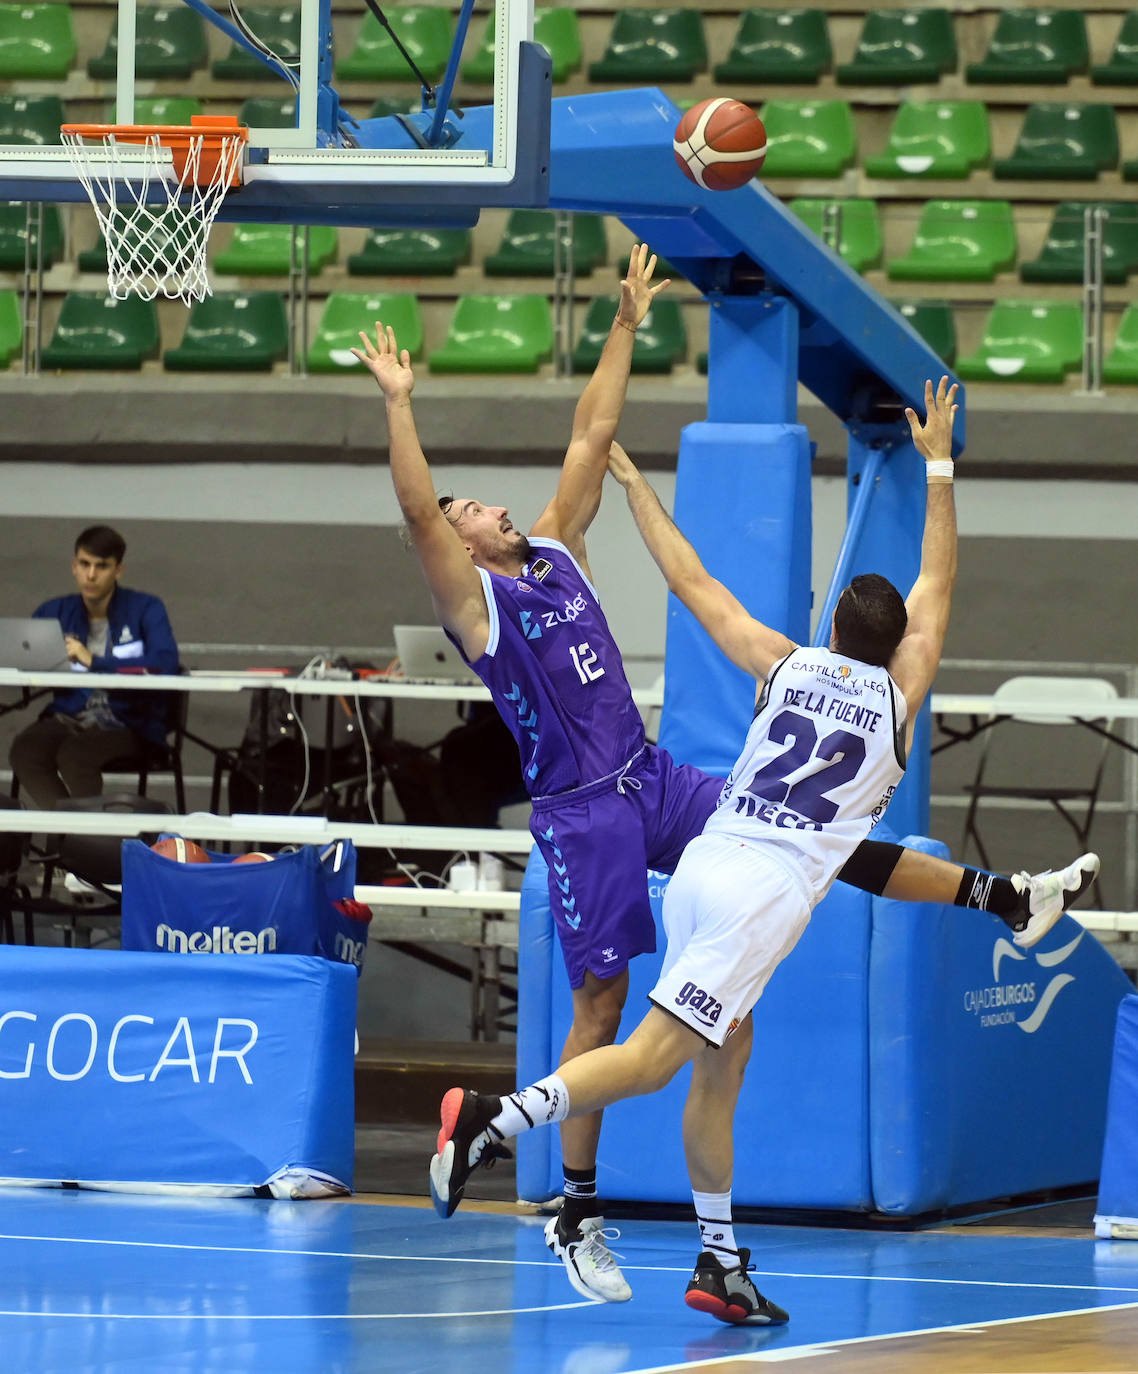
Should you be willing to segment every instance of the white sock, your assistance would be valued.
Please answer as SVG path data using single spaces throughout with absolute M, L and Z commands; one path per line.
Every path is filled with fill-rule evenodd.
M 533 1128 L 559 1122 L 565 1119 L 569 1112 L 569 1095 L 565 1084 L 556 1073 L 508 1096 L 501 1097 L 501 1111 L 490 1124 L 506 1138 L 514 1137 Z
M 731 1205 L 731 1190 L 721 1194 L 702 1193 L 693 1190 L 693 1197 L 701 1239 L 701 1249 L 714 1255 L 724 1269 L 735 1268 L 739 1262 L 738 1249 L 734 1238 Z

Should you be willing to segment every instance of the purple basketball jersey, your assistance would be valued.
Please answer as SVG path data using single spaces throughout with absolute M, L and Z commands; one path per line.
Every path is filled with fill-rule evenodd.
M 596 781 L 619 769 L 644 743 L 643 723 L 631 696 L 620 655 L 592 585 L 564 544 L 535 536 L 530 541 L 535 557 L 517 578 L 480 570 L 490 618 L 490 635 L 486 653 L 471 665 L 491 692 L 496 707 L 518 743 L 526 787 L 533 797 L 564 792 Z

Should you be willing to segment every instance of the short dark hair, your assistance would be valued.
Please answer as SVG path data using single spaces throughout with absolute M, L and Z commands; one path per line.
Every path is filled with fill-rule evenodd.
M 904 601 L 896 587 L 886 578 L 877 574 L 862 574 L 853 578 L 839 599 L 834 616 L 836 647 L 839 652 L 863 662 L 879 666 L 887 666 L 906 631 L 907 615 Z
M 76 539 L 74 551 L 76 555 L 82 550 L 99 558 L 109 558 L 118 563 L 122 563 L 126 549 L 126 543 L 120 533 L 106 525 L 92 525 L 81 532 Z

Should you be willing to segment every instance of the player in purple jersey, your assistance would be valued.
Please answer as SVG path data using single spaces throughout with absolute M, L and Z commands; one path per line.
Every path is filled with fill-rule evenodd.
M 619 307 L 597 367 L 581 396 L 556 491 L 527 536 L 514 526 L 507 509 L 470 498 L 438 499 L 410 408 L 414 379 L 408 355 L 384 326 L 355 353 L 374 375 L 385 397 L 392 480 L 440 622 L 490 689 L 498 709 L 519 745 L 523 774 L 533 801 L 531 829 L 548 866 L 551 906 L 573 993 L 573 1021 L 559 1062 L 614 1041 L 627 993 L 629 959 L 657 947 L 645 870 L 673 871 L 687 842 L 701 831 L 719 796 L 723 781 L 673 761 L 666 751 L 646 743 L 619 654 L 592 584 L 584 538 L 597 510 L 627 386 L 635 333 L 665 283 L 652 282 L 656 260 L 639 244 L 632 251 Z M 994 877 L 890 844 L 865 842 L 842 871 L 842 878 L 872 893 L 901 899 L 982 907 L 1016 923 L 1058 920 L 1073 885 L 1085 886 L 1093 876 L 1077 864 L 1057 875 Z M 561 1140 L 565 1175 L 565 1204 L 547 1228 L 547 1242 L 564 1263 L 571 1283 L 586 1296 L 623 1301 L 631 1292 L 607 1248 L 596 1188 L 596 1158 L 601 1122 L 600 1111 L 564 1123 Z

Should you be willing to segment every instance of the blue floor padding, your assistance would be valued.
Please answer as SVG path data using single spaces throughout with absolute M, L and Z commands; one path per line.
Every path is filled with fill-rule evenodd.
M 466 1369 L 618 1374 L 722 1356 L 1100 1307 L 1138 1304 L 1138 1245 L 1082 1238 L 1010 1237 L 939 1231 L 893 1234 L 778 1226 L 740 1226 L 739 1239 L 753 1248 L 758 1286 L 792 1313 L 789 1327 L 764 1330 L 728 1328 L 686 1308 L 681 1298 L 697 1249 L 694 1223 L 624 1221 L 615 1245 L 635 1294 L 628 1305 L 591 1305 L 578 1298 L 542 1241 L 542 1220 L 461 1213 L 445 1223 L 428 1210 L 348 1203 L 192 1200 L 0 1189 L 0 1348 L 5 1368 L 31 1374 L 121 1371 L 272 1374 L 375 1370 L 430 1374 Z

